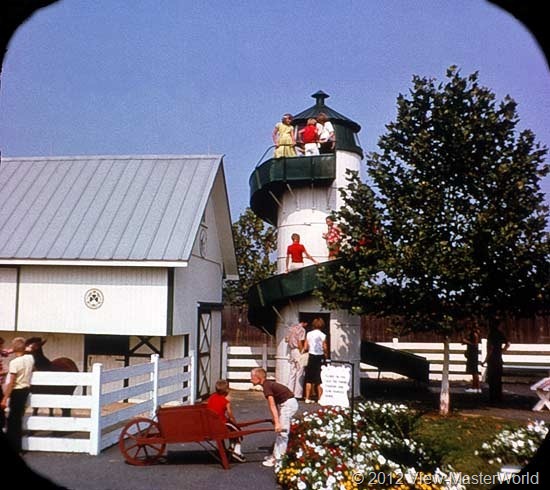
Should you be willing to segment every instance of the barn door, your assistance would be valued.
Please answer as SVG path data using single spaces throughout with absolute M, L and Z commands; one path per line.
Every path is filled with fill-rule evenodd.
M 197 391 L 196 396 L 198 400 L 211 394 L 211 386 L 212 365 L 211 360 L 212 338 L 212 309 L 203 307 L 199 307 L 198 315 L 197 356 Z

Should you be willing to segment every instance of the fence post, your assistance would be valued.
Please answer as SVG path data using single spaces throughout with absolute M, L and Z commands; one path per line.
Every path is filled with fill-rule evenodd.
M 264 343 L 262 346 L 262 366 L 263 368 L 266 372 L 267 374 L 268 366 L 268 356 L 267 343 Z
M 222 379 L 227 379 L 228 365 L 227 367 L 228 351 L 228 343 L 229 342 L 226 341 L 222 342 L 222 354 L 221 359 Z
M 190 393 L 189 398 L 189 402 L 191 405 L 195 404 L 196 398 L 196 392 L 195 388 L 196 380 L 196 358 L 194 350 L 189 350 L 189 357 L 190 361 L 189 364 L 190 374 L 189 389 Z
M 151 417 L 152 418 L 156 417 L 155 416 L 158 403 L 159 378 L 159 354 L 151 354 L 152 371 L 150 376 L 153 383 L 153 387 L 152 392 L 150 398 L 152 400 Z
M 90 443 L 89 454 L 94 456 L 99 454 L 101 451 L 101 441 L 102 423 L 101 416 L 102 364 L 98 363 L 94 363 L 92 369 L 91 399 L 90 424 Z
M 484 382 L 486 378 L 485 374 L 486 366 L 481 366 L 481 363 L 486 359 L 487 355 L 487 338 L 482 338 L 480 342 L 479 366 L 480 368 L 480 381 Z

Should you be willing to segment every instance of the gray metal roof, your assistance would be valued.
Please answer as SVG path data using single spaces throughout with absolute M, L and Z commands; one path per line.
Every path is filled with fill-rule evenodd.
M 2 158 L 0 165 L 0 260 L 13 259 L 23 260 L 156 261 L 185 261 L 189 259 L 197 232 L 217 174 L 222 165 L 222 156 L 109 156 Z

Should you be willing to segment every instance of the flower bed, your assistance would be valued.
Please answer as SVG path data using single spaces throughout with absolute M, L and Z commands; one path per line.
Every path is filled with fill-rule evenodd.
M 365 402 L 357 405 L 354 412 L 353 433 L 349 409 L 326 407 L 308 414 L 292 425 L 287 453 L 277 468 L 277 480 L 284 488 L 302 490 L 384 488 L 465 488 L 450 482 L 448 475 L 452 468 L 440 468 L 439 458 L 412 438 L 412 432 L 421 414 L 403 405 L 383 404 Z
M 456 444 L 437 444 L 433 437 L 440 433 L 446 443 L 451 431 L 458 441 L 476 439 L 468 435 L 468 431 L 476 430 L 475 424 L 462 429 L 460 420 L 440 420 L 439 427 L 433 434 L 429 449 L 420 442 L 419 435 L 423 432 L 425 441 L 426 430 L 433 425 L 432 417 L 422 418 L 422 414 L 405 406 L 386 403 L 364 402 L 356 405 L 352 427 L 349 409 L 326 407 L 310 413 L 304 413 L 300 420 L 295 420 L 292 426 L 287 453 L 276 468 L 277 480 L 286 490 L 338 490 L 375 488 L 428 489 L 463 489 L 470 486 L 475 477 L 467 478 L 468 472 L 477 474 L 482 469 L 488 475 L 496 475 L 503 465 L 523 466 L 532 456 L 548 432 L 546 425 L 542 422 L 531 423 L 525 427 L 499 427 L 495 436 L 489 439 L 477 438 L 477 443 L 463 445 L 465 454 L 470 453 L 467 465 L 462 459 L 461 470 L 457 470 L 442 461 L 457 462 L 449 457 L 449 450 L 456 450 Z M 494 434 L 491 430 L 491 424 L 487 422 L 487 435 Z M 494 485 L 485 486 L 481 485 L 474 488 L 489 488 Z M 448 426 L 446 431 L 440 428 Z M 477 460 L 479 467 L 474 467 Z
M 486 460 L 489 464 L 501 466 L 503 465 L 524 466 L 534 454 L 548 433 L 548 428 L 543 421 L 529 423 L 526 427 L 521 427 L 516 429 L 504 428 L 491 440 L 482 444 L 481 449 L 475 452 Z

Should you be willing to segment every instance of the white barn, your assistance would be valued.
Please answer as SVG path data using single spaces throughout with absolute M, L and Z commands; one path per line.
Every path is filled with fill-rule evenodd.
M 47 357 L 70 356 L 84 371 L 95 361 L 113 367 L 137 362 L 153 353 L 169 358 L 180 357 L 194 351 L 197 357 L 197 396 L 207 394 L 220 373 L 222 285 L 225 278 L 235 278 L 237 271 L 222 156 L 108 156 L 3 158 L 0 164 L 0 336 L 9 339 L 15 336 L 41 336 L 49 340 L 44 349 Z

